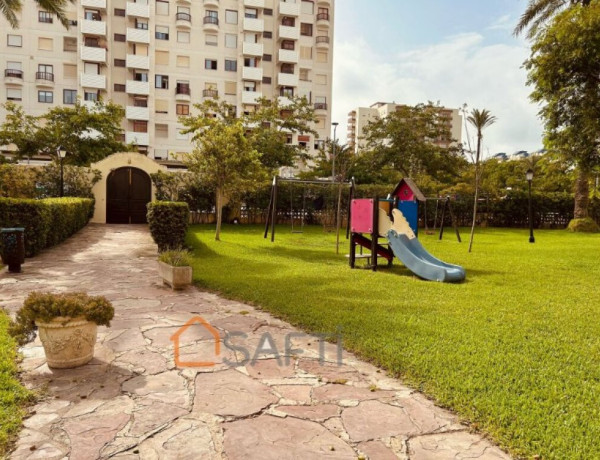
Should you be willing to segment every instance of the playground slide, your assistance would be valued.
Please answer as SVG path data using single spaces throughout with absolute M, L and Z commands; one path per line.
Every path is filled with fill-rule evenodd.
M 408 228 L 408 224 L 399 210 L 395 209 L 393 212 L 394 222 L 392 226 L 387 232 L 387 237 L 391 248 L 398 259 L 408 268 L 418 276 L 426 280 L 446 282 L 459 282 L 465 279 L 465 270 L 459 266 L 446 263 L 432 256 L 421 244 L 415 237 L 413 232 Z

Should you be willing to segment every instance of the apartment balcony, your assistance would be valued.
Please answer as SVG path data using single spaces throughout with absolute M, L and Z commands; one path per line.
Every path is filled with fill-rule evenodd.
M 23 72 L 22 70 L 12 69 L 5 69 L 4 76 L 4 82 L 7 84 L 23 85 Z
M 94 20 L 84 19 L 80 21 L 81 32 L 84 34 L 98 36 L 106 36 L 106 22 L 99 20 Z
M 149 30 L 140 29 L 132 28 L 127 28 L 126 38 L 128 42 L 140 43 L 149 44 L 150 42 L 150 34 Z
M 91 74 L 81 73 L 80 76 L 80 85 L 85 88 L 102 89 L 106 89 L 106 75 Z
M 128 54 L 126 57 L 126 67 L 135 69 L 148 70 L 150 69 L 150 60 L 149 56 L 137 55 Z
M 81 46 L 80 56 L 83 61 L 92 62 L 102 63 L 106 63 L 107 59 L 107 52 L 105 48 L 85 46 Z
M 179 28 L 187 29 L 191 29 L 191 15 L 188 13 L 177 13 L 176 16 L 176 26 Z
M 319 26 L 329 26 L 330 21 L 330 17 L 329 13 L 318 13 L 316 17 L 316 25 Z
M 126 2 L 126 16 L 145 18 L 150 18 L 150 8 L 148 4 L 130 2 Z
M 43 72 L 36 72 L 35 77 L 36 81 L 36 85 L 42 87 L 54 87 L 54 75 L 53 73 Z
M 128 106 L 126 108 L 126 119 L 130 120 L 134 120 L 149 121 L 150 119 L 150 112 L 148 107 Z
M 244 0 L 244 6 L 252 8 L 264 8 L 265 6 L 265 0 Z
M 210 89 L 205 89 L 202 94 L 203 96 L 203 98 L 210 98 L 217 99 L 218 97 L 218 90 Z
M 314 106 L 314 110 L 317 112 L 321 112 L 325 111 L 325 113 L 328 109 L 328 104 L 326 103 L 315 103 Z
M 149 133 L 145 133 L 126 131 L 125 142 L 127 144 L 131 144 L 145 146 L 149 146 Z
M 204 6 L 220 7 L 220 3 L 219 0 L 204 0 L 203 2 Z
M 281 86 L 286 86 L 297 87 L 299 83 L 299 77 L 297 74 L 293 74 L 283 73 L 280 72 L 278 75 L 278 85 Z
M 329 49 L 330 47 L 330 37 L 328 36 L 317 36 L 316 39 L 316 48 L 321 49 Z
M 243 55 L 246 56 L 258 56 L 262 57 L 264 53 L 264 48 L 263 44 L 257 43 L 248 43 L 244 42 L 243 45 Z
M 282 40 L 299 40 L 300 36 L 300 31 L 298 27 L 294 27 L 281 25 L 279 27 L 279 39 Z
M 280 62 L 289 63 L 298 63 L 299 57 L 299 55 L 297 51 L 293 50 L 279 49 L 278 54 L 278 59 Z
M 245 104 L 251 104 L 255 105 L 257 104 L 257 100 L 261 98 L 262 97 L 262 93 L 261 92 L 251 91 L 242 91 L 242 103 Z
M 279 1 L 279 15 L 285 16 L 298 17 L 300 14 L 300 2 L 294 3 Z
M 262 81 L 263 77 L 263 69 L 259 67 L 243 67 L 242 77 L 244 80 L 257 81 Z
M 191 90 L 189 86 L 185 85 L 179 85 L 176 87 L 175 94 L 175 98 L 177 101 L 186 102 L 190 102 L 191 100 Z
M 332 0 L 317 0 L 316 4 L 317 2 L 318 7 L 331 7 L 332 5 Z
M 217 32 L 219 29 L 219 19 L 215 17 L 211 16 L 205 16 L 203 19 L 203 30 Z
M 136 95 L 150 95 L 150 86 L 149 82 L 145 82 L 133 80 L 126 80 L 126 93 Z
M 243 30 L 246 31 L 263 33 L 265 29 L 264 25 L 264 21 L 263 19 L 251 18 L 244 18 L 243 23 Z
M 101 9 L 106 10 L 106 0 L 81 0 L 81 4 L 83 8 Z

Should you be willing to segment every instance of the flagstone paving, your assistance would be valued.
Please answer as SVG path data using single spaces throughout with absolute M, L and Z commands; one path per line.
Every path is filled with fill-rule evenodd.
M 25 262 L 23 274 L 0 273 L 0 303 L 13 313 L 31 290 L 47 290 L 55 292 L 84 291 L 111 299 L 117 312 L 110 328 L 101 327 L 93 361 L 84 367 L 68 370 L 48 369 L 39 340 L 23 348 L 22 379 L 27 386 L 39 392 L 40 399 L 27 418 L 11 458 L 17 459 L 88 459 L 99 458 L 132 459 L 434 459 L 509 459 L 508 455 L 459 423 L 456 417 L 376 368 L 343 351 L 343 365 L 337 366 L 338 346 L 302 334 L 286 323 L 252 307 L 192 287 L 175 293 L 163 285 L 157 275 L 156 249 L 145 226 L 90 225 L 68 241 Z M 220 353 L 216 357 L 214 335 L 200 324 L 191 325 L 180 337 L 179 356 L 181 362 L 214 361 L 214 367 L 175 367 L 173 336 L 184 324 L 198 315 L 218 330 Z

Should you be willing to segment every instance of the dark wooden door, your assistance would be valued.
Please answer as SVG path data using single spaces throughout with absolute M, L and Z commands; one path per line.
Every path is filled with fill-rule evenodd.
M 146 216 L 148 202 L 151 200 L 151 181 L 149 176 L 141 170 L 129 167 L 124 167 L 112 171 L 108 177 L 107 182 L 107 223 L 124 224 L 138 224 L 147 223 Z

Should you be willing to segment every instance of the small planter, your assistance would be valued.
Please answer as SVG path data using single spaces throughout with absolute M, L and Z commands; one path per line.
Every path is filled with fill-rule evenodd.
M 159 260 L 159 273 L 162 278 L 164 283 L 170 286 L 174 290 L 182 289 L 191 284 L 192 280 L 192 266 L 173 266 Z
M 72 319 L 59 317 L 54 319 L 49 323 L 36 322 L 39 332 L 40 339 L 43 345 L 46 356 L 48 366 L 52 368 L 73 368 L 86 364 L 93 358 L 94 348 L 97 338 L 97 326 L 94 322 L 88 321 L 82 317 Z

